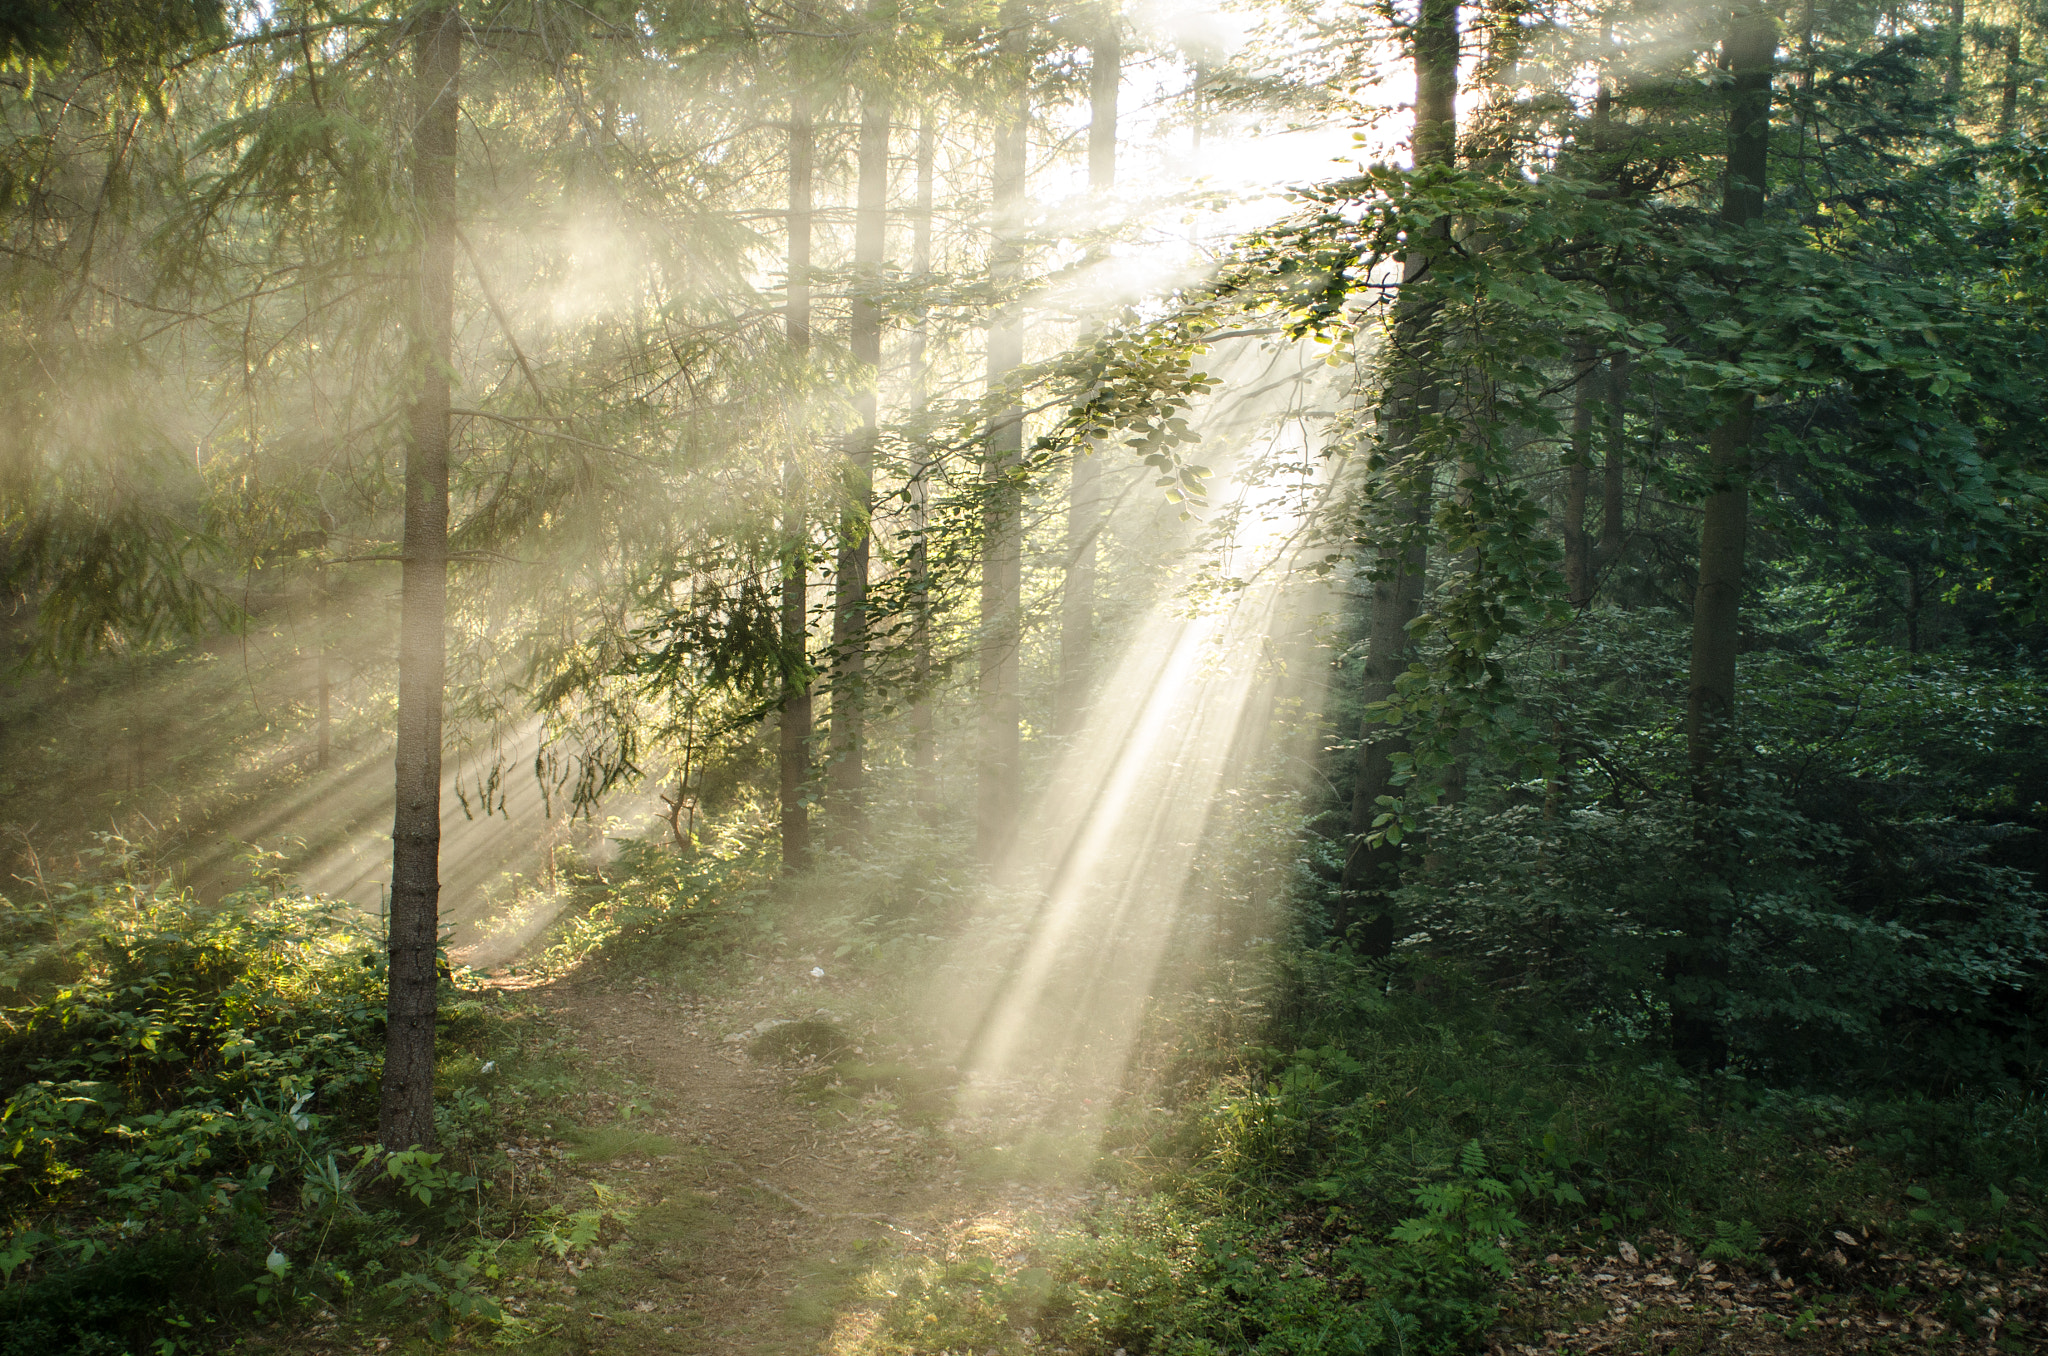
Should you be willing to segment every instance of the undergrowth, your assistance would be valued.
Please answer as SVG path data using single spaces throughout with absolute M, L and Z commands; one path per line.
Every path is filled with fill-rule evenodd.
M 1509 1282 L 1548 1253 L 1598 1258 L 1631 1240 L 1815 1292 L 1879 1293 L 1878 1278 L 1845 1261 L 1834 1240 L 1848 1235 L 1997 1274 L 2035 1268 L 2048 1253 L 2047 1171 L 2033 1096 L 1938 1102 L 1910 1093 L 1807 1097 L 1727 1079 L 1696 1083 L 1636 1048 L 1575 1049 L 1535 1039 L 1490 997 L 1448 975 L 1368 969 L 1320 952 L 1297 955 L 1295 973 L 1278 976 L 1266 1039 L 1232 1046 L 1185 1024 L 1159 1037 L 1148 1085 L 1132 1088 L 1105 1139 L 1097 1174 L 1106 1202 L 1080 1225 L 1039 1238 L 1025 1256 L 907 1263 L 877 1292 L 879 1353 L 1055 1349 L 1150 1356 L 1218 1356 L 1222 1353 L 1449 1353 L 1474 1350 L 1497 1328 Z M 2009 1314 L 2001 1338 L 2017 1351 L 2041 1336 Z
M 384 992 L 382 941 L 344 908 L 287 890 L 272 858 L 256 857 L 250 885 L 212 908 L 143 871 L 123 841 L 103 841 L 95 880 L 54 886 L 25 905 L 0 901 L 7 932 L 4 975 L 14 997 L 0 1017 L 0 1355 L 214 1350 L 251 1323 L 365 1323 L 444 1336 L 464 1326 L 517 1334 L 501 1298 L 512 1278 L 540 1257 L 591 1245 L 603 1223 L 600 1210 L 569 1210 L 546 1172 L 516 1172 L 501 1146 L 561 1088 L 533 1012 L 501 997 L 443 981 L 437 1078 L 437 1146 L 387 1154 L 374 1143 Z

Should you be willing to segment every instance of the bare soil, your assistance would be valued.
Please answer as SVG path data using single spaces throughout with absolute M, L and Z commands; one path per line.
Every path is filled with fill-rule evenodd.
M 949 1261 L 967 1251 L 1000 1257 L 1089 1204 L 1087 1194 L 1043 1173 L 990 1172 L 983 1161 L 1012 1127 L 983 1118 L 968 1127 L 952 1121 L 949 1070 L 882 1063 L 850 1082 L 816 1061 L 784 1064 L 756 1056 L 755 1023 L 793 1016 L 789 1002 L 745 998 L 713 1003 L 643 990 L 625 993 L 561 984 L 533 992 L 579 1049 L 590 1083 L 615 1086 L 613 1124 L 572 1133 L 574 1171 L 602 1184 L 623 1216 L 583 1265 L 559 1264 L 563 1273 L 526 1308 L 542 1336 L 524 1349 L 537 1352 L 852 1353 L 866 1350 L 877 1311 L 870 1292 L 882 1261 L 909 1252 Z

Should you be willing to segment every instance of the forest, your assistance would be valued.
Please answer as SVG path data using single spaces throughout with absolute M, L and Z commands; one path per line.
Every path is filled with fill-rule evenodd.
M 832 1356 L 1488 1356 L 2048 1350 L 2048 348 L 2048 7 L 2012 0 L 0 0 L 0 1356 L 245 1352 L 828 1353 Z

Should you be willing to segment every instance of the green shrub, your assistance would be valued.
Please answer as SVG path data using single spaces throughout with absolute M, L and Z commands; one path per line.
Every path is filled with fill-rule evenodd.
M 519 1215 L 489 1206 L 472 1136 L 503 1133 L 505 1116 L 471 1086 L 448 1087 L 439 1100 L 443 1152 L 384 1153 L 372 1142 L 382 1045 L 384 973 L 380 941 L 346 907 L 289 893 L 262 870 L 251 887 L 208 910 L 183 893 L 133 874 L 126 854 L 110 851 L 111 880 L 63 888 L 29 911 L 0 900 L 0 933 L 22 938 L 35 964 L 10 966 L 18 1001 L 0 1011 L 0 1354 L 213 1349 L 222 1327 L 315 1304 L 426 1307 L 431 1326 L 498 1321 L 496 1248 L 525 1229 Z M 495 1034 L 487 1006 L 450 988 L 444 992 L 443 1071 L 465 1063 L 462 1045 Z M 6 922 L 28 912 L 35 925 Z

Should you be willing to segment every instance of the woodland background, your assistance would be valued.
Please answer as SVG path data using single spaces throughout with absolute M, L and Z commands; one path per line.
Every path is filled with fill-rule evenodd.
M 874 1350 L 1270 1351 L 1449 1350 L 1573 1331 L 1531 1270 L 1626 1238 L 1803 1298 L 1729 1331 L 1792 1346 L 2039 1342 L 2044 1168 L 2043 609 L 2044 16 L 2024 3 L 1251 5 L 1214 11 L 1032 3 L 221 5 L 176 0 L 39 0 L 0 8 L 0 619 L 5 1021 L 0 1030 L 0 1351 L 203 1350 L 325 1318 L 415 1341 L 557 1340 L 507 1307 L 520 1281 L 629 1225 L 502 1187 L 504 1137 L 572 1093 L 542 1015 L 504 994 L 505 970 L 711 992 L 782 960 L 862 974 L 866 1040 L 987 1041 L 928 1008 L 938 977 L 989 993 L 1065 945 L 1038 1008 L 1092 1014 L 1116 1108 L 1085 1156 L 1124 1192 L 1049 1269 L 919 1272 L 888 1293 Z M 1147 830 L 1100 810 L 1090 923 L 1045 941 L 1063 886 L 1030 874 L 1123 784 L 1159 809 Z M 1118 957 L 1116 1017 L 1074 956 Z M 836 1068 L 831 1029 L 780 1054 Z

